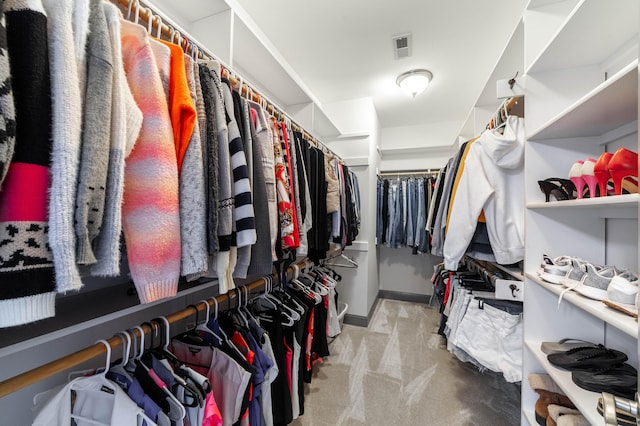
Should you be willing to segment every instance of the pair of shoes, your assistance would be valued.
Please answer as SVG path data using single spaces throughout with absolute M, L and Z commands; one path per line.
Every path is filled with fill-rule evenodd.
M 570 180 L 575 184 L 577 191 L 577 196 L 579 199 L 583 198 L 585 185 L 588 189 L 590 199 L 599 196 L 606 196 L 610 194 L 609 185 L 609 181 L 613 182 L 614 195 L 620 195 L 624 192 L 629 193 L 638 193 L 638 153 L 621 147 L 613 154 L 608 152 L 602 153 L 598 159 L 588 158 L 584 161 L 580 160 L 575 162 L 570 169 L 569 176 Z
M 571 338 L 564 338 L 557 342 L 546 341 L 541 343 L 541 351 L 548 355 L 554 353 L 560 353 L 568 351 L 568 350 L 580 347 L 597 347 L 598 345 L 594 343 L 587 341 L 579 339 Z
M 535 411 L 536 421 L 543 426 L 548 425 L 547 420 L 549 416 L 549 407 L 554 406 L 560 406 L 572 409 L 576 409 L 572 402 L 562 391 L 549 375 L 545 374 L 530 374 L 528 378 L 530 386 L 540 396 L 535 404 Z
M 638 373 L 636 369 L 630 365 L 625 363 L 612 366 L 598 370 L 580 370 L 572 371 L 572 379 L 575 384 L 580 387 L 587 390 L 600 393 L 607 392 L 617 396 L 629 399 L 633 399 L 637 390 L 637 377 Z
M 538 180 L 538 184 L 540 188 L 545 195 L 545 201 L 549 202 L 552 195 L 557 201 L 576 199 L 577 195 L 576 187 L 571 180 L 553 177 L 542 180 Z
M 588 187 L 591 199 L 596 196 L 597 179 L 594 171 L 597 160 L 588 157 L 585 161 L 579 160 L 574 163 L 570 169 L 569 174 L 569 178 L 575 185 L 577 192 L 577 198 L 582 199 L 583 197 L 585 184 Z
M 599 158 L 594 166 L 594 174 L 599 185 L 600 196 L 604 196 L 608 194 L 607 185 L 610 180 L 613 182 L 615 195 L 621 195 L 624 191 L 628 193 L 638 193 L 638 153 L 621 147 L 613 154 L 605 152 Z
M 590 424 L 582 414 L 576 409 L 574 409 L 556 405 L 549 405 L 548 410 L 549 414 L 546 423 L 547 426 L 589 426 Z
M 594 347 L 592 346 L 579 347 L 571 349 L 565 352 L 549 354 L 547 358 L 550 363 L 558 367 L 568 370 L 601 370 L 615 367 L 625 362 L 628 358 L 626 354 L 617 350 L 607 348 L 602 345 L 598 345 Z

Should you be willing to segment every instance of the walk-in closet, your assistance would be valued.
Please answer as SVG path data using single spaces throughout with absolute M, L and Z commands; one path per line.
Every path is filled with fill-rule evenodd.
M 638 315 L 640 307 L 638 157 L 640 6 L 637 0 L 515 0 L 302 2 L 230 0 L 2 0 L 0 8 L 0 426 L 125 425 L 169 426 L 472 425 L 640 425 Z

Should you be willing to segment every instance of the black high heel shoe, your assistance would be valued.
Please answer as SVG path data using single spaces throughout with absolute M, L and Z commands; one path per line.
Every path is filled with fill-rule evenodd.
M 567 179 L 557 178 L 547 178 L 547 179 L 538 181 L 540 188 L 545 195 L 545 201 L 550 202 L 550 196 L 553 195 L 558 201 L 576 199 L 577 197 L 577 191 L 574 183 Z

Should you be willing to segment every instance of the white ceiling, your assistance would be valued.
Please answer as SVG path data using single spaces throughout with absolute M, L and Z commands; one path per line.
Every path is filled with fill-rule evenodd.
M 321 1 L 299 0 L 229 0 L 228 3 L 242 8 L 320 103 L 367 97 L 372 97 L 382 127 L 406 126 L 454 121 L 462 124 L 481 93 L 522 14 L 526 0 L 325 0 Z M 152 0 L 188 30 L 192 24 L 229 8 L 221 0 L 182 0 L 178 3 L 166 0 Z M 427 68 L 435 76 L 427 91 L 414 99 L 402 93 L 395 84 L 396 77 L 401 73 L 414 68 Z M 391 36 L 412 32 L 412 57 L 394 60 Z M 251 70 L 242 65 L 256 77 L 261 70 Z M 501 78 L 511 78 L 514 70 Z M 457 135 L 451 135 L 452 142 Z

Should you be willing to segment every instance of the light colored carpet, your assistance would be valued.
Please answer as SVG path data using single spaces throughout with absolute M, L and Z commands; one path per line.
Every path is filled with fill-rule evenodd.
M 446 350 L 444 339 L 437 334 L 439 315 L 437 308 L 419 304 L 380 299 L 369 328 L 345 325 L 342 332 L 330 345 L 331 354 L 322 365 L 316 366 L 312 383 L 305 385 L 305 413 L 292 424 L 306 426 L 343 425 L 518 425 L 520 421 L 520 386 L 506 382 L 501 375 L 490 372 L 480 373 L 475 367 L 461 362 Z

